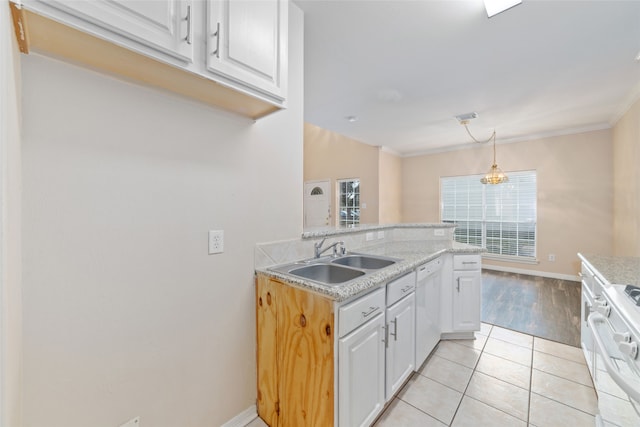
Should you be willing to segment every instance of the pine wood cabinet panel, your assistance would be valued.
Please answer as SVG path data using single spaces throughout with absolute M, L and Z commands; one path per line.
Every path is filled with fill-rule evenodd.
M 272 427 L 332 426 L 334 419 L 334 314 L 332 301 L 312 293 L 288 286 L 270 278 L 259 276 L 257 284 L 257 319 L 258 415 Z
M 277 324 L 279 343 L 283 351 L 279 352 L 280 376 L 279 390 L 281 426 L 329 426 L 333 424 L 334 380 L 333 367 L 334 315 L 331 301 L 308 292 L 287 286 L 282 286 L 279 290 L 278 320 Z
M 277 381 L 278 375 L 277 352 L 277 322 L 276 299 L 278 283 L 270 281 L 260 276 L 257 280 L 256 295 L 256 306 L 257 356 L 257 370 L 258 374 L 257 395 L 257 410 L 261 418 L 271 425 L 277 425 L 278 413 L 278 398 Z

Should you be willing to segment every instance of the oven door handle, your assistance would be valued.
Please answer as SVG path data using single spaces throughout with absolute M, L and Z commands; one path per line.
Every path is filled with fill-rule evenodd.
M 631 398 L 636 402 L 640 402 L 640 391 L 636 389 L 624 379 L 612 363 L 597 329 L 595 324 L 606 322 L 606 318 L 599 313 L 595 312 L 588 316 L 588 323 L 591 328 L 594 340 L 599 352 L 603 355 L 602 359 L 605 365 L 606 370 L 617 385 Z

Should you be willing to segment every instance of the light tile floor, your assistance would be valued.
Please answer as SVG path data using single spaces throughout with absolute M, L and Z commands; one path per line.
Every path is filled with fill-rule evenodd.
M 419 371 L 414 374 L 376 422 L 374 427 L 484 427 L 501 427 L 518 426 L 542 427 L 595 426 L 597 399 L 581 349 L 483 323 L 475 340 L 459 340 L 441 341 L 435 350 Z M 264 427 L 264 423 L 258 418 L 247 427 Z
M 376 423 L 375 427 L 470 426 L 530 426 L 540 427 L 593 426 L 597 405 L 597 399 L 581 349 L 483 323 L 481 332 L 476 334 L 476 340 L 460 340 L 442 341 L 418 372 L 414 374 Z

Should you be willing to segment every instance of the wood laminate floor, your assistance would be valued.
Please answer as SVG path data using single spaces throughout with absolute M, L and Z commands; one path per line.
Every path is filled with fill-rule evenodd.
M 577 347 L 580 347 L 580 310 L 581 286 L 579 282 L 487 270 L 482 271 L 482 321 L 494 325 Z

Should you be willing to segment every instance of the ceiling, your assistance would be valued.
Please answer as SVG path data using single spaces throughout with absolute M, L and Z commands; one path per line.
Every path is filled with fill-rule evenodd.
M 305 121 L 371 145 L 382 146 L 401 155 L 410 155 L 469 147 L 472 141 L 454 116 L 475 111 L 479 116 L 468 127 L 476 138 L 486 140 L 495 128 L 498 144 L 557 134 L 564 134 L 610 127 L 640 94 L 640 0 L 616 1 L 593 1 L 529 0 L 489 19 L 482 0 L 295 0 L 305 13 Z M 347 121 L 348 116 L 357 116 L 356 122 Z

